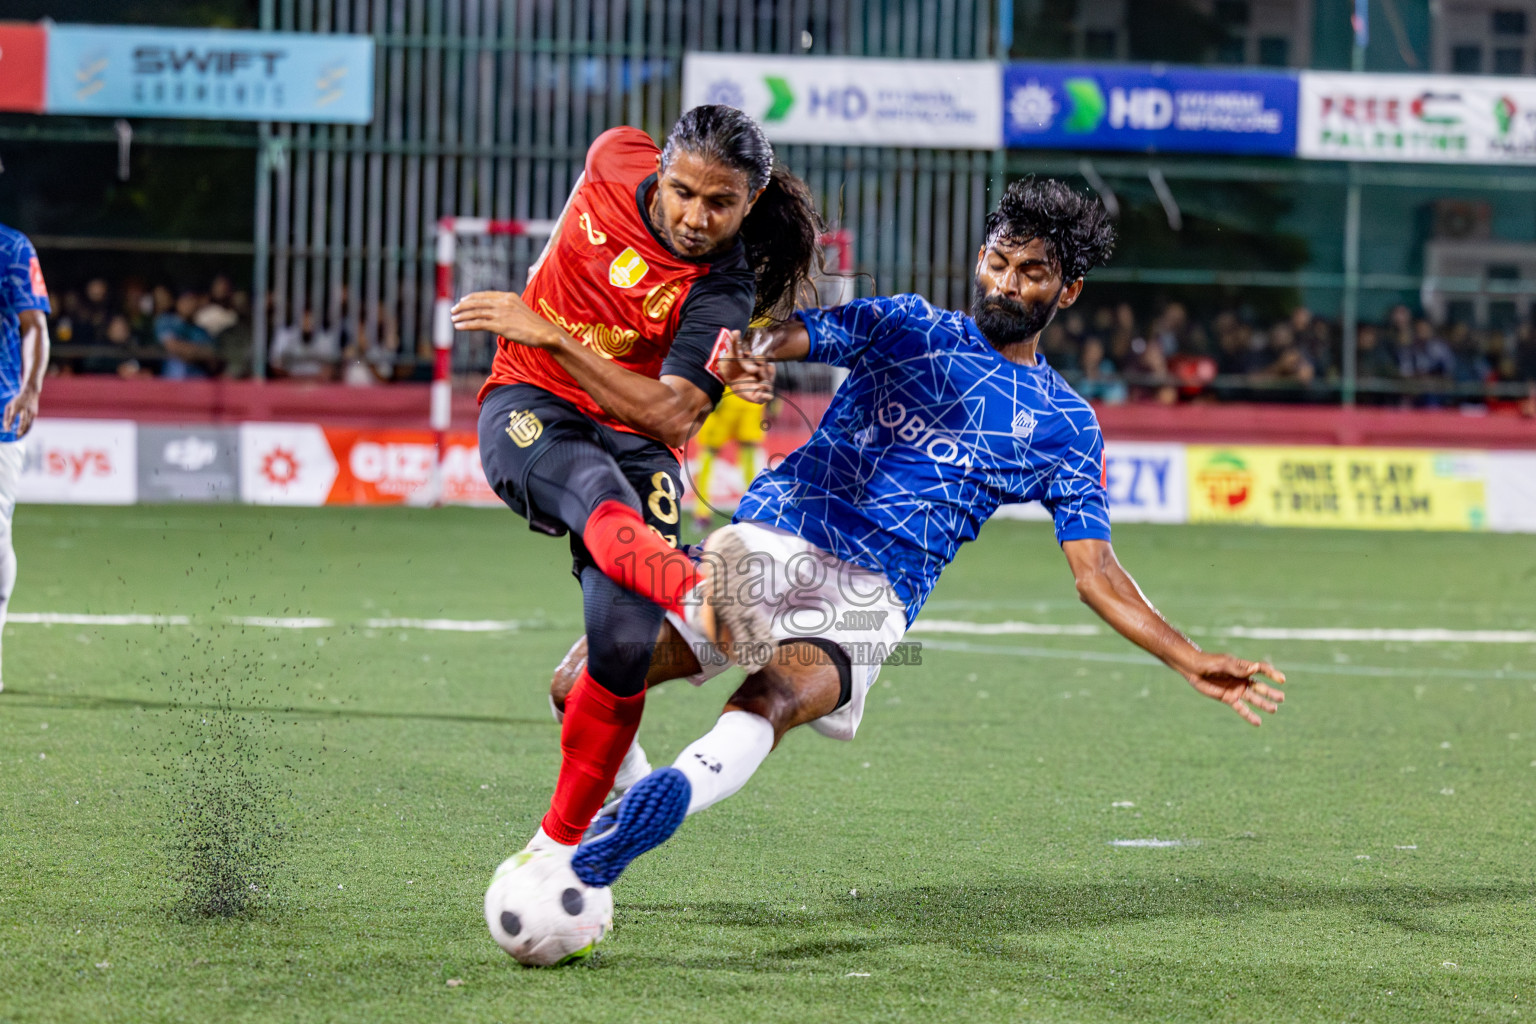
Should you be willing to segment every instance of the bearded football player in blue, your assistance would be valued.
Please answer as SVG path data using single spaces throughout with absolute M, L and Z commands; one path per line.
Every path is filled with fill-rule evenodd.
M 904 655 L 901 639 L 957 551 L 1003 503 L 1039 502 L 1048 510 L 1080 598 L 1120 634 L 1161 660 L 1200 693 L 1224 703 L 1255 726 L 1283 700 L 1284 675 L 1268 664 L 1202 650 L 1162 618 L 1120 564 L 1112 548 L 1101 433 L 1093 410 L 1037 352 L 1040 335 L 1057 311 L 1078 301 L 1088 272 L 1108 259 L 1115 233 L 1102 204 L 1059 181 L 1029 179 L 1013 183 L 985 224 L 970 315 L 935 308 L 917 294 L 865 299 L 832 309 L 812 310 L 741 341 L 740 351 L 772 360 L 802 360 L 835 365 L 851 371 L 809 442 L 755 480 L 730 525 L 752 553 L 737 599 L 764 603 L 779 650 L 734 691 L 714 729 L 685 749 L 673 765 L 647 774 L 600 814 L 570 863 L 589 885 L 610 885 L 634 858 L 668 838 L 686 817 L 738 791 L 788 730 L 806 724 L 829 737 L 852 740 L 883 660 Z M 726 668 L 731 652 L 712 647 L 672 614 L 653 660 L 651 682 L 684 677 L 700 682 Z M 552 695 L 557 703 L 579 671 L 585 649 L 579 641 L 556 674 Z

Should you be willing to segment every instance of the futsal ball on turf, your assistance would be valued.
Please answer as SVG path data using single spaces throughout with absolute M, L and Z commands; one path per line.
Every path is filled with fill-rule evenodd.
M 491 935 L 502 949 L 525 966 L 553 966 L 572 962 L 588 956 L 611 928 L 613 908 L 610 888 L 586 886 L 573 872 L 567 858 L 549 851 L 523 851 L 504 862 L 495 873 L 485 897 L 485 916 Z

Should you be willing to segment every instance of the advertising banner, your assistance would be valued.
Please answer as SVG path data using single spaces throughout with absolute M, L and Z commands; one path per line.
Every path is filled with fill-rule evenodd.
M 374 44 L 370 37 L 361 36 L 116 26 L 54 25 L 48 32 L 46 109 L 49 113 L 363 124 L 372 121 Z
M 240 427 L 240 496 L 245 503 L 306 506 L 335 505 L 432 505 L 437 498 L 433 490 L 433 470 L 436 457 L 435 436 L 431 431 L 343 429 L 309 424 L 247 424 Z M 486 483 L 479 457 L 476 433 L 450 433 L 445 439 L 441 501 L 445 504 L 495 505 L 501 503 Z
M 38 113 L 44 109 L 46 48 L 47 40 L 45 29 L 41 25 L 0 22 L 0 111 Z
M 933 148 L 996 149 L 1001 145 L 1001 69 L 996 62 L 978 62 L 782 56 L 723 53 L 690 53 L 684 57 L 683 110 L 707 103 L 735 106 L 757 119 L 774 142 Z
M 339 471 L 326 499 L 326 504 L 388 504 L 429 505 L 434 502 L 433 477 L 437 454 L 432 431 L 363 431 L 326 428 L 325 432 Z M 501 504 L 485 480 L 478 453 L 478 437 L 472 432 L 449 434 L 445 439 L 442 504 Z
M 1487 497 L 1490 528 L 1494 531 L 1536 533 L 1536 453 L 1523 451 L 1497 451 L 1488 453 Z
M 1379 448 L 1315 447 L 1223 447 L 1187 446 L 1190 522 L 1250 523 L 1267 525 L 1391 529 L 1480 530 L 1489 527 L 1485 488 L 1488 466 L 1485 452 Z
M 24 440 L 24 461 L 18 489 L 18 502 L 34 503 L 93 504 L 132 504 L 137 500 L 136 425 L 133 421 L 38 419 Z
M 1112 524 L 1127 522 L 1182 523 L 1188 518 L 1188 491 L 1185 469 L 1185 448 L 1182 444 L 1109 441 L 1105 443 L 1105 481 L 1110 500 Z M 1004 518 L 1050 520 L 1050 514 L 1038 503 L 1004 506 L 997 514 Z
M 239 495 L 238 430 L 228 427 L 178 427 L 147 424 L 139 426 L 137 436 L 138 500 L 142 502 L 233 502 Z
M 1221 72 L 1198 69 L 1140 68 L 1106 65 L 1009 64 L 1004 71 L 1005 121 L 1004 142 L 1010 148 L 1053 148 L 1060 149 L 1294 155 L 1297 129 L 1297 80 L 1291 73 Z
M 240 499 L 249 504 L 297 506 L 324 505 L 338 474 L 338 467 L 323 428 L 312 424 L 274 423 L 245 423 L 239 427 Z
M 1536 80 L 1519 78 L 1378 74 L 1301 73 L 1298 156 L 1315 159 L 1492 164 L 1536 164 Z

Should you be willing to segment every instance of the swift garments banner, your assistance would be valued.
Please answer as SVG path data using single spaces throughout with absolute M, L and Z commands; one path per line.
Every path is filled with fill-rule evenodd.
M 1379 448 L 1314 447 L 1223 447 L 1187 446 L 1189 522 L 1381 529 L 1477 530 L 1490 527 L 1486 498 L 1487 454 L 1482 452 Z
M 1480 164 L 1536 164 L 1536 80 L 1519 78 L 1375 74 L 1300 73 L 1300 104 L 1297 154 L 1303 158 Z
M 370 37 L 354 35 L 260 32 L 124 26 L 54 25 L 47 30 L 46 112 L 51 113 L 367 124 L 372 120 L 374 43 Z

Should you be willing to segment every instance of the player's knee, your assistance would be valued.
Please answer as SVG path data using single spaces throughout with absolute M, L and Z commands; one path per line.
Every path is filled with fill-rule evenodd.
M 640 693 L 645 687 L 655 636 L 645 639 L 604 634 L 592 634 L 588 642 L 586 668 L 592 679 L 618 696 L 631 696 Z
M 553 673 L 550 688 L 551 699 L 557 709 L 563 710 L 566 699 L 573 688 L 581 673 L 587 666 L 587 639 L 584 634 L 572 646 Z

